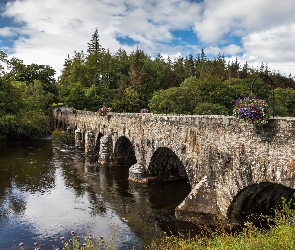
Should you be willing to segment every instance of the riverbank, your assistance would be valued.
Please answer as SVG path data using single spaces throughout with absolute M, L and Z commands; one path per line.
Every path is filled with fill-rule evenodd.
M 265 218 L 267 222 L 267 229 L 257 227 L 250 223 L 246 224 L 244 228 L 238 232 L 234 233 L 226 233 L 222 228 L 216 232 L 212 232 L 210 237 L 203 237 L 199 235 L 192 239 L 184 239 L 173 236 L 164 237 L 153 241 L 151 245 L 145 248 L 147 250 L 181 250 L 195 249 L 202 250 L 255 250 L 265 249 L 278 250 L 286 250 L 295 249 L 295 229 L 294 225 L 295 221 L 295 210 L 290 208 L 295 205 L 283 200 L 282 210 L 275 212 L 274 218 Z

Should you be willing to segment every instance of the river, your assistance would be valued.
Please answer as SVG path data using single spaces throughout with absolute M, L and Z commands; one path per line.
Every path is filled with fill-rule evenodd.
M 84 157 L 83 149 L 53 141 L 49 139 L 30 141 L 0 141 L 0 250 L 18 248 L 22 241 L 27 249 L 33 249 L 35 241 L 44 250 L 51 249 L 55 246 L 61 248 L 61 237 L 70 238 L 72 229 L 82 238 L 90 231 L 97 240 L 103 235 L 106 244 L 112 242 L 116 249 L 143 249 L 144 244 L 148 243 L 153 239 L 166 233 L 178 235 L 183 233 L 182 224 L 176 221 L 174 215 L 174 209 L 187 195 L 190 191 L 190 185 L 186 182 L 179 182 L 155 184 L 147 186 L 138 185 L 128 182 L 128 167 L 120 166 L 98 166 L 93 160 Z M 110 241 L 114 232 L 115 234 L 114 240 Z

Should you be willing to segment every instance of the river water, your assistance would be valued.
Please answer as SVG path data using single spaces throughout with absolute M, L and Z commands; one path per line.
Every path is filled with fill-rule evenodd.
M 144 186 L 128 182 L 128 167 L 118 166 L 98 166 L 90 159 L 84 157 L 83 149 L 46 139 L 45 140 L 0 142 L 0 249 L 19 249 L 19 243 L 23 242 L 26 249 L 33 249 L 35 241 L 43 249 L 53 249 L 53 245 L 62 248 L 60 237 L 64 236 L 68 241 L 72 229 L 82 238 L 89 232 L 93 234 L 96 240 L 103 235 L 106 244 L 112 242 L 116 249 L 143 249 L 144 244 L 148 243 L 153 239 L 166 233 L 178 235 L 189 229 L 183 229 L 182 224 L 176 221 L 174 215 L 174 209 L 187 195 L 190 191 L 190 185 L 186 182 L 163 183 Z M 111 234 L 115 234 L 113 242 Z

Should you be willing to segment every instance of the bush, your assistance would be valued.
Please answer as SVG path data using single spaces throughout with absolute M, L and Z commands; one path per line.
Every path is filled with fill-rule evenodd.
M 210 103 L 204 102 L 206 103 L 198 103 L 195 108 L 194 110 L 194 114 L 201 115 L 228 115 L 228 112 L 225 106 L 218 104 Z
M 73 134 L 68 131 L 64 131 L 61 129 L 56 129 L 52 132 L 52 136 L 54 140 L 60 141 L 64 143 L 74 144 L 75 141 L 74 136 Z
M 18 125 L 16 116 L 15 115 L 7 114 L 0 118 L 0 134 L 5 138 L 15 137 L 17 133 L 17 129 Z

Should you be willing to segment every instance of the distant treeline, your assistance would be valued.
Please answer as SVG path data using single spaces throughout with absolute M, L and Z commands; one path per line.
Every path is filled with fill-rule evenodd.
M 252 68 L 246 63 L 242 66 L 237 59 L 233 61 L 226 61 L 223 55 L 218 55 L 213 59 L 208 58 L 203 49 L 197 57 L 190 56 L 173 59 L 164 59 L 160 53 L 156 58 L 152 58 L 139 49 L 128 55 L 125 50 L 119 49 L 114 55 L 100 45 L 98 32 L 97 28 L 89 41 L 87 52 L 76 52 L 65 60 L 61 75 L 57 81 L 54 77 L 56 71 L 49 66 L 33 64 L 25 65 L 22 60 L 16 58 L 8 59 L 4 52 L 0 50 L 0 135 L 5 138 L 11 138 L 20 137 L 25 138 L 40 137 L 48 132 L 48 121 L 47 117 L 48 109 L 53 103 L 61 103 L 75 109 L 95 111 L 102 106 L 107 106 L 116 112 L 138 112 L 142 109 L 149 109 L 152 113 L 179 114 L 218 114 L 231 115 L 232 111 L 234 100 L 242 96 L 250 96 L 251 83 L 256 76 L 263 74 L 268 76 L 257 79 L 253 91 L 253 95 L 266 99 L 272 108 L 272 87 L 275 87 L 275 116 L 295 116 L 295 83 L 291 75 L 287 77 L 274 70 L 270 70 L 267 65 L 263 64 L 258 68 Z
M 246 63 L 242 66 L 237 59 L 230 62 L 226 61 L 223 55 L 218 55 L 213 59 L 208 59 L 203 49 L 195 59 L 191 54 L 187 57 L 180 57 L 176 59 L 164 59 L 160 53 L 154 59 L 138 49 L 127 56 L 126 50 L 120 49 L 114 55 L 100 45 L 97 28 L 88 44 L 87 53 L 75 52 L 73 56 L 66 59 L 62 73 L 58 81 L 59 100 L 67 105 L 77 109 L 84 109 L 94 111 L 104 105 L 111 107 L 115 112 L 137 112 L 141 109 L 146 108 L 155 113 L 212 114 L 231 114 L 233 101 L 239 97 L 249 95 L 252 80 L 259 74 L 265 74 L 271 78 L 276 89 L 276 115 L 283 115 L 294 116 L 295 88 L 295 83 L 291 76 L 287 77 L 283 76 L 278 72 L 270 71 L 267 65 L 262 64 L 259 68 L 252 68 Z M 271 89 L 272 85 L 267 78 L 261 78 L 255 83 L 254 94 L 271 102 Z

